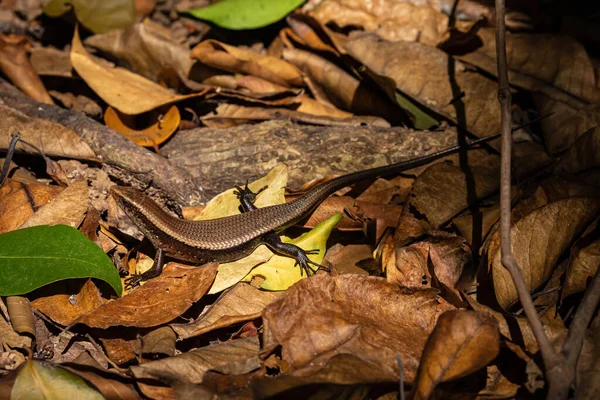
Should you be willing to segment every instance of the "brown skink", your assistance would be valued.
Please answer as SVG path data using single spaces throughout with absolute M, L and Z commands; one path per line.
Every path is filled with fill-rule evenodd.
M 156 257 L 152 269 L 141 275 L 134 275 L 128 282 L 129 286 L 161 274 L 164 255 L 174 258 L 200 264 L 211 262 L 229 262 L 245 257 L 261 244 L 265 244 L 277 253 L 294 257 L 302 270 L 308 273 L 311 269 L 308 264 L 315 264 L 306 257 L 306 252 L 296 246 L 282 243 L 276 233 L 298 222 L 310 213 L 329 196 L 344 187 L 366 180 L 397 173 L 426 164 L 441 157 L 457 152 L 462 146 L 456 146 L 435 153 L 389 165 L 356 172 L 341 176 L 318 185 L 291 202 L 257 209 L 251 206 L 251 192 L 239 190 L 245 213 L 211 220 L 193 221 L 182 220 L 167 213 L 155 202 L 136 189 L 122 186 L 113 186 L 110 191 L 118 204 L 156 248 Z M 492 135 L 467 143 L 469 147 L 489 141 L 500 135 Z

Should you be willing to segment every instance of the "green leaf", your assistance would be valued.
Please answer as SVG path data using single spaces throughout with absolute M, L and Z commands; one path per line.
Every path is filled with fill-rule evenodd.
M 415 129 L 422 130 L 426 130 L 438 125 L 439 125 L 439 122 L 424 111 L 420 107 L 416 105 L 410 100 L 399 92 L 396 90 L 396 101 L 398 105 L 415 117 L 414 124 Z
M 120 297 L 122 290 L 122 285 L 118 272 L 109 258 L 97 245 L 77 230 L 64 224 L 54 226 L 38 226 L 12 231 L 0 235 L 0 295 L 4 296 L 24 294 L 55 281 L 73 278 L 96 278 L 107 282 Z
M 277 291 L 281 290 L 285 290 L 301 279 L 306 278 L 306 274 L 302 276 L 294 258 L 278 255 L 274 255 L 269 261 L 254 268 L 243 280 L 249 282 L 255 276 L 260 276 L 266 278 L 261 286 L 261 289 Z M 310 231 L 292 240 L 282 236 L 282 242 L 294 244 L 306 251 L 313 250 L 319 250 L 319 254 L 308 255 L 309 259 L 314 262 L 319 263 L 323 260 L 325 253 L 327 241 L 331 232 L 335 226 L 342 218 L 341 213 L 336 213 L 316 226 Z
M 98 391 L 94 389 L 81 377 L 67 370 L 48 362 L 35 360 L 29 360 L 23 368 L 19 371 L 11 392 L 11 400 L 54 399 L 83 399 L 100 400 L 105 398 Z
M 253 29 L 263 27 L 278 21 L 284 18 L 288 14 L 302 4 L 305 0 L 224 0 L 210 6 L 187 11 L 186 12 L 199 19 L 210 21 L 223 28 L 235 30 Z

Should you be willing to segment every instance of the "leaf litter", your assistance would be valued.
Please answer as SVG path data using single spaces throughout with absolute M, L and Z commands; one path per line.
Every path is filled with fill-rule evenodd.
M 45 8 L 15 3 L 4 6 L 11 32 L 0 37 L 0 67 L 8 81 L 0 81 L 3 139 L 0 143 L 8 176 L 0 188 L 0 251 L 6 272 L 1 285 L 8 304 L 0 318 L 0 384 L 18 399 L 31 387 L 41 392 L 117 398 L 172 398 L 176 396 L 262 398 L 292 394 L 303 397 L 345 393 L 356 398 L 395 397 L 401 369 L 405 389 L 418 399 L 472 396 L 539 398 L 548 388 L 526 382 L 540 350 L 531 326 L 524 316 L 511 278 L 499 261 L 499 142 L 459 153 L 393 177 L 357 184 L 327 199 L 281 238 L 318 253 L 310 259 L 329 268 L 305 279 L 291 260 L 260 246 L 248 257 L 219 265 L 167 264 L 162 275 L 120 294 L 127 273 L 151 267 L 153 252 L 138 229 L 125 219 L 107 193 L 112 183 L 141 187 L 165 208 L 197 221 L 240 213 L 235 186 L 248 185 L 258 195 L 257 208 L 286 203 L 308 188 L 297 185 L 392 162 L 407 154 L 421 155 L 496 132 L 500 126 L 492 7 L 469 1 L 460 2 L 452 16 L 450 1 L 415 2 L 326 0 L 319 2 L 260 2 L 261 12 L 250 14 L 237 0 L 224 0 L 208 8 L 208 2 L 127 2 L 53 3 Z M 550 341 L 557 347 L 564 342 L 571 318 L 599 265 L 598 236 L 598 105 L 597 42 L 566 28 L 558 35 L 531 24 L 539 16 L 524 7 L 507 10 L 507 50 L 515 126 L 532 115 L 550 116 L 514 135 L 512 246 Z M 576 398 L 590 398 L 597 390 L 597 313 L 586 336 L 577 369 Z M 132 169 L 105 154 L 119 154 L 120 134 L 137 143 L 128 154 L 145 169 Z M 50 30 L 61 25 L 55 36 L 41 41 L 34 29 Z M 286 150 L 268 146 L 286 138 L 294 145 Z M 22 139 L 11 149 L 11 134 L 18 131 Z M 403 143 L 383 142 L 381 138 L 404 137 Z M 187 186 L 194 196 L 182 195 L 177 185 Z M 217 165 L 199 173 L 198 163 Z M 210 200 L 202 190 L 220 194 Z M 161 155 L 169 168 L 156 164 Z M 11 83 L 26 94 L 15 95 Z M 432 132 L 412 131 L 426 125 Z

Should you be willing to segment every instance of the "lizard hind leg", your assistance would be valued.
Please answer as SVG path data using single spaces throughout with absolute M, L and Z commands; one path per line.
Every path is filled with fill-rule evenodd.
M 296 263 L 294 264 L 300 266 L 300 272 L 302 277 L 305 272 L 307 276 L 314 274 L 320 269 L 329 272 L 328 268 L 312 261 L 308 258 L 307 254 L 318 254 L 320 250 L 310 250 L 306 251 L 296 245 L 282 242 L 279 236 L 274 232 L 269 232 L 263 236 L 263 242 L 276 253 L 281 255 L 290 257 L 295 259 Z

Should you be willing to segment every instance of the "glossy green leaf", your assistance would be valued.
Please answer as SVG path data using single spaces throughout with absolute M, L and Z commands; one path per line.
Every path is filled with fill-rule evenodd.
M 54 226 L 37 226 L 13 231 L 0 235 L 0 295 L 4 296 L 24 294 L 55 281 L 73 278 L 96 278 L 107 282 L 120 297 L 122 290 L 122 285 L 119 275 L 109 257 L 93 242 L 77 230 L 64 224 Z
M 210 6 L 186 11 L 191 15 L 199 19 L 210 21 L 223 28 L 235 30 L 253 29 L 263 27 L 278 21 L 284 18 L 288 14 L 302 4 L 305 0 L 224 0 Z
M 23 368 L 19 371 L 10 395 L 11 400 L 79 399 L 83 399 L 100 400 L 105 398 L 98 391 L 94 389 L 81 377 L 69 371 L 51 363 L 37 360 L 29 360 Z
M 294 258 L 278 255 L 274 255 L 269 261 L 254 268 L 243 280 L 249 282 L 255 276 L 261 276 L 265 278 L 260 289 L 271 290 L 285 290 L 298 281 L 306 277 L 306 273 L 302 276 Z M 306 251 L 313 250 L 319 250 L 318 254 L 308 255 L 308 258 L 315 263 L 321 263 L 325 254 L 327 241 L 331 232 L 335 226 L 342 218 L 341 213 L 336 213 L 316 226 L 310 231 L 294 239 L 282 237 L 283 242 L 294 244 Z

